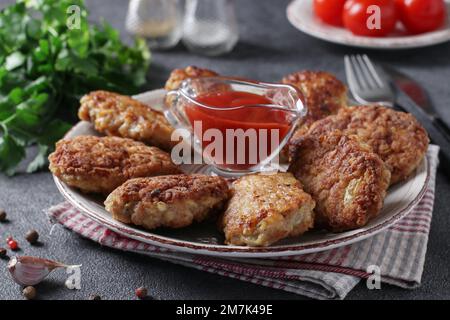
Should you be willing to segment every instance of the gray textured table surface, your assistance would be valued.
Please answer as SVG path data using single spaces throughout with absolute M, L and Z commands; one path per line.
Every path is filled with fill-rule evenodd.
M 0 206 L 7 210 L 11 221 L 7 224 L 0 224 L 0 242 L 10 233 L 24 243 L 23 234 L 30 228 L 36 228 L 41 234 L 43 246 L 31 248 L 24 244 L 22 254 L 50 257 L 69 263 L 83 263 L 82 282 L 82 291 L 70 291 L 63 286 L 64 272 L 57 272 L 38 288 L 42 299 L 83 299 L 93 292 L 110 299 L 131 299 L 136 287 L 143 285 L 149 288 L 152 295 L 164 299 L 302 299 L 296 295 L 194 270 L 134 254 L 120 252 L 104 248 L 60 227 L 49 236 L 50 226 L 42 210 L 63 200 L 56 188 L 49 173 L 43 172 L 31 175 L 20 174 L 10 179 L 0 174 Z M 162 86 L 171 69 L 192 64 L 214 69 L 223 74 L 241 76 L 270 81 L 279 80 L 284 74 L 300 69 L 319 69 L 333 72 L 344 80 L 343 55 L 355 51 L 349 48 L 324 43 L 300 33 L 289 24 L 285 16 L 286 1 L 238 0 L 236 4 L 240 25 L 240 41 L 232 53 L 218 58 L 206 58 L 188 53 L 182 45 L 173 50 L 162 53 L 154 52 L 150 74 L 149 89 L 158 88 Z M 378 291 L 368 291 L 362 283 L 348 295 L 348 299 L 432 299 L 450 298 L 450 243 L 449 239 L 450 219 L 450 182 L 440 171 L 437 180 L 437 195 L 422 285 L 418 290 L 409 291 L 385 285 Z M 370 55 L 377 60 L 391 64 L 418 79 L 425 86 L 444 119 L 450 120 L 450 43 L 429 48 L 409 51 L 389 52 L 368 51 Z M 93 20 L 103 16 L 117 28 L 122 30 L 128 1 L 120 0 L 87 0 Z M 0 299 L 21 299 L 19 287 L 12 283 L 6 271 L 6 261 L 0 260 Z M 0 0 L 0 7 L 12 1 Z

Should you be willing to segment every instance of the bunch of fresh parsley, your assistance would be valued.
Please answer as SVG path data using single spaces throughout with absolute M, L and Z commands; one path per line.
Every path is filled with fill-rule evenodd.
M 74 120 L 80 97 L 91 90 L 104 89 L 129 94 L 134 93 L 144 84 L 151 56 L 143 39 L 136 40 L 135 46 L 130 47 L 121 42 L 118 32 L 106 23 L 99 26 L 89 25 L 83 0 L 20 0 L 0 12 L 0 170 L 9 175 L 14 174 L 18 165 L 25 157 L 26 146 L 37 143 L 39 152 L 35 159 L 29 164 L 27 172 L 32 172 L 45 165 L 47 156 L 52 150 L 56 141 L 69 129 L 69 122 Z

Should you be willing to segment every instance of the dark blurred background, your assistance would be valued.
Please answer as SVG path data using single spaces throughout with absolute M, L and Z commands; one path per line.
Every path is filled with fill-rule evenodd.
M 31 175 L 19 175 L 9 179 L 0 174 L 0 206 L 7 210 L 11 220 L 10 225 L 0 225 L 0 239 L 11 229 L 20 236 L 33 227 L 42 234 L 43 247 L 30 248 L 26 253 L 60 260 L 69 263 L 83 263 L 82 291 L 70 291 L 63 286 L 64 273 L 56 274 L 39 287 L 40 298 L 53 299 L 83 299 L 94 293 L 110 299 L 132 299 L 134 289 L 142 285 L 148 286 L 150 294 L 162 299 L 264 299 L 303 298 L 296 295 L 190 269 L 142 256 L 105 249 L 62 228 L 56 228 L 53 234 L 49 234 L 50 226 L 42 210 L 63 200 L 56 189 L 48 171 Z M 365 52 L 376 61 L 390 64 L 417 79 L 428 91 L 436 107 L 445 120 L 450 120 L 450 43 L 416 50 L 394 51 L 358 50 L 326 43 L 303 34 L 290 25 L 284 13 L 289 0 L 236 0 L 235 4 L 239 22 L 240 41 L 232 52 L 219 57 L 209 58 L 190 53 L 180 44 L 172 50 L 152 53 L 152 61 L 148 77 L 147 89 L 161 88 L 172 69 L 186 66 L 191 64 L 215 70 L 223 75 L 238 76 L 276 82 L 286 74 L 301 69 L 323 70 L 332 72 L 344 81 L 343 56 L 348 53 Z M 413 291 L 383 285 L 381 290 L 368 291 L 363 282 L 349 294 L 348 299 L 381 299 L 450 298 L 449 281 L 450 247 L 448 235 L 450 214 L 448 199 L 450 184 L 443 174 L 439 174 L 437 181 L 437 194 L 422 287 Z M 102 17 L 122 32 L 123 39 L 131 42 L 131 37 L 124 30 L 128 0 L 87 0 L 91 21 L 97 21 Z M 0 271 L 0 299 L 21 299 L 20 289 L 9 279 L 6 271 Z M 13 1 L 0 0 L 0 8 Z M 4 265 L 4 261 L 0 261 L 0 269 Z

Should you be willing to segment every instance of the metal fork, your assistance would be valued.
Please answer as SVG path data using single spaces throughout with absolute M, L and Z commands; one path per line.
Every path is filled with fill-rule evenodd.
M 346 55 L 344 58 L 346 75 L 351 93 L 356 101 L 362 104 L 366 104 L 375 103 L 390 107 L 393 107 L 395 99 L 395 95 L 390 85 L 389 81 L 386 80 L 383 75 L 372 62 L 367 55 Z

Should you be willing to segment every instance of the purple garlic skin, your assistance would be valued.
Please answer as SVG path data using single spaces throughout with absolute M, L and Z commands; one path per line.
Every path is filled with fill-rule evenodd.
M 50 260 L 36 257 L 24 256 L 20 257 L 12 257 L 8 264 L 8 269 L 14 281 L 20 285 L 25 286 L 33 286 L 39 283 L 52 271 L 57 268 L 65 268 L 69 266 Z

